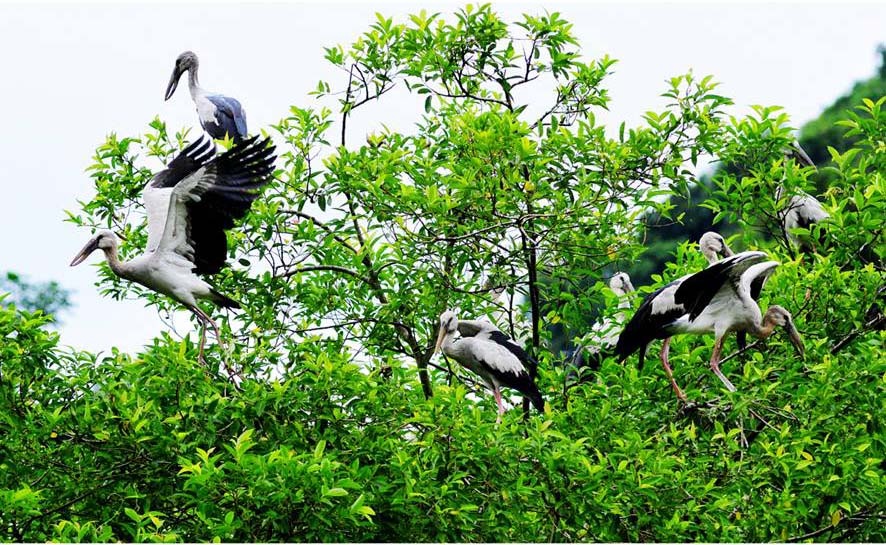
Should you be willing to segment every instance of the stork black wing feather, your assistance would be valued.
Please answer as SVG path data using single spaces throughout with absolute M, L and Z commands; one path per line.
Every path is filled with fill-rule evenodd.
M 183 149 L 168 165 L 167 168 L 156 174 L 150 185 L 156 188 L 172 187 L 207 164 L 213 157 L 216 149 L 210 140 L 202 137 Z
M 517 343 L 502 332 L 498 330 L 494 330 L 489 333 L 489 339 L 504 347 L 516 356 L 533 377 L 537 375 L 537 361 L 533 358 L 521 347 Z
M 676 303 L 682 305 L 689 314 L 689 320 L 691 321 L 698 317 L 720 289 L 728 278 L 727 272 L 739 261 L 731 257 L 713 264 L 685 279 L 675 293 L 674 299 Z
M 235 226 L 235 221 L 244 217 L 253 202 L 258 196 L 258 190 L 270 181 L 275 158 L 274 147 L 269 145 L 269 138 L 259 141 L 257 136 L 236 143 L 234 147 L 215 158 L 207 166 L 207 174 L 214 174 L 214 184 L 202 194 L 199 200 L 188 203 L 188 237 L 194 252 L 195 273 L 212 274 L 219 272 L 224 266 L 227 255 L 227 243 L 225 231 Z
M 681 280 L 676 280 L 647 295 L 638 309 L 627 324 L 619 337 L 615 347 L 615 353 L 621 362 L 638 350 L 644 350 L 647 345 L 654 340 L 669 337 L 668 326 L 685 313 L 684 307 L 678 305 L 664 312 L 652 313 L 653 300 L 660 296 L 664 290 L 679 284 Z M 639 365 L 642 366 L 642 356 Z
M 518 391 L 530 399 L 533 405 L 540 412 L 544 412 L 544 401 L 541 393 L 534 381 L 533 377 L 527 372 L 517 374 L 509 372 L 503 372 L 498 370 L 495 365 L 481 357 L 480 360 L 488 373 L 495 377 L 498 382 L 503 385 Z

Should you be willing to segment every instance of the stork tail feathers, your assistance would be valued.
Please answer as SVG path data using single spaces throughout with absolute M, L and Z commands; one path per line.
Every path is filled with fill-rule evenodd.
M 213 302 L 219 306 L 219 307 L 226 308 L 240 309 L 241 307 L 240 303 L 212 289 L 211 291 L 213 298 Z

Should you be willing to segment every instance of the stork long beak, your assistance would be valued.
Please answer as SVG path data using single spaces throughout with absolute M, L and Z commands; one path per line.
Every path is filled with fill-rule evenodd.
M 810 166 L 815 168 L 815 164 L 808 155 L 805 151 L 799 144 L 799 142 L 795 141 L 790 144 L 789 146 L 791 153 L 797 162 L 801 163 L 801 166 Z
M 179 68 L 178 64 L 176 64 L 168 84 L 164 100 L 167 101 L 172 97 L 177 87 L 179 81 L 184 71 Z
M 443 342 L 446 335 L 446 330 L 441 326 L 439 330 L 434 352 L 435 354 L 440 352 L 442 347 Z
M 730 257 L 734 255 L 734 253 L 728 245 L 723 240 L 722 247 L 722 253 L 724 258 L 726 257 Z
M 98 249 L 99 237 L 93 237 L 82 249 L 75 257 L 70 264 L 71 267 L 75 266 L 81 263 L 93 252 Z
M 791 342 L 794 346 L 797 352 L 801 358 L 804 357 L 805 352 L 805 348 L 801 337 L 792 320 L 788 320 L 784 327 L 784 328 L 788 335 Z

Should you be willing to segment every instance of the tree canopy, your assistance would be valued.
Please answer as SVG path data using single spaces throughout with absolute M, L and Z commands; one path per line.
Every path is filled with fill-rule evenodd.
M 884 98 L 865 101 L 839 123 L 854 140 L 846 151 L 830 150 L 835 178 L 825 199 L 832 220 L 812 228 L 827 241 L 816 255 L 796 255 L 773 220 L 784 203 L 775 190 L 814 192 L 811 170 L 785 160 L 780 150 L 792 139 L 788 116 L 777 107 L 759 106 L 750 117 L 732 118 L 712 76 L 677 75 L 662 86 L 668 105 L 610 137 L 594 116 L 610 100 L 604 84 L 615 60 L 583 58 L 570 23 L 554 12 L 504 22 L 488 4 L 444 14 L 416 13 L 401 23 L 380 15 L 351 45 L 329 47 L 325 58 L 341 70 L 341 81 L 317 83 L 315 105 L 294 106 L 277 124 L 262 129 L 279 143 L 276 177 L 229 239 L 230 265 L 212 281 L 244 306 L 235 315 L 215 310 L 243 380 L 237 384 L 198 363 L 193 335 L 162 332 L 141 352 L 98 355 L 60 348 L 43 315 L 0 305 L 0 536 L 17 541 L 645 541 L 884 540 L 883 334 L 871 309 L 883 284 Z M 705 207 L 738 227 L 733 246 L 766 251 L 781 263 L 762 294 L 761 306 L 777 303 L 791 310 L 808 347 L 801 360 L 782 336 L 729 355 L 722 366 L 739 389 L 728 393 L 706 367 L 713 338 L 675 338 L 671 359 L 692 405 L 677 403 L 660 367 L 606 359 L 591 381 L 563 393 L 564 370 L 551 343 L 554 325 L 573 332 L 600 305 L 610 314 L 617 306 L 604 281 L 644 252 L 644 214 L 676 219 L 667 197 L 685 193 L 698 181 L 693 165 L 706 154 L 747 167 L 715 178 Z M 143 135 L 111 136 L 97 148 L 91 170 L 96 195 L 68 216 L 73 225 L 122 232 L 122 258 L 142 252 L 147 238 L 137 199 L 158 161 L 166 162 L 196 136 L 190 129 L 173 132 L 158 118 Z M 548 404 L 543 415 L 511 410 L 497 426 L 494 400 L 465 372 L 433 355 L 438 316 L 449 308 L 493 320 L 540 360 L 538 382 Z M 394 96 L 393 89 L 405 91 L 422 112 L 406 132 L 378 126 L 370 135 L 355 134 L 353 119 Z M 115 277 L 104 263 L 96 281 L 103 296 L 138 298 L 161 312 L 175 309 L 173 301 Z M 693 245 L 684 242 L 663 273 L 638 294 L 705 266 Z M 206 358 L 219 363 L 225 355 L 213 345 Z

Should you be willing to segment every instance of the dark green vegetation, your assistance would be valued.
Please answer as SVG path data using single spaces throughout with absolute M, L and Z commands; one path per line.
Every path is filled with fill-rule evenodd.
M 762 541 L 796 539 L 884 541 L 884 333 L 871 330 L 867 313 L 883 280 L 884 99 L 866 102 L 840 126 L 856 139 L 849 150 L 833 153 L 835 179 L 825 199 L 833 215 L 822 254 L 791 260 L 784 246 L 748 225 L 765 227 L 777 209 L 775 185 L 812 191 L 810 172 L 782 159 L 780 150 L 791 137 L 783 113 L 764 107 L 748 118 L 729 119 L 711 78 L 675 77 L 663 90 L 672 102 L 664 111 L 647 113 L 645 125 L 607 135 L 592 113 L 607 103 L 604 81 L 612 60 L 581 61 L 567 22 L 552 14 L 507 26 L 486 6 L 442 18 L 420 14 L 401 25 L 380 17 L 352 47 L 328 49 L 327 59 L 350 74 L 340 85 L 318 84 L 321 100 L 337 100 L 338 110 L 297 108 L 269 131 L 282 142 L 277 177 L 230 240 L 232 266 L 215 281 L 245 307 L 235 319 L 223 320 L 225 334 L 237 340 L 232 359 L 246 378 L 238 388 L 196 363 L 196 345 L 162 333 L 140 354 L 93 355 L 62 350 L 40 314 L 0 307 L 0 536 L 9 540 L 457 541 L 642 540 Z M 760 302 L 790 309 L 806 340 L 807 358 L 799 360 L 781 334 L 723 362 L 723 370 L 740 390 L 729 394 L 707 367 L 712 338 L 676 338 L 671 353 L 677 379 L 695 405 L 678 404 L 658 364 L 656 343 L 644 370 L 606 360 L 595 380 L 561 395 L 562 369 L 547 348 L 552 324 L 575 324 L 600 303 L 616 306 L 600 281 L 578 292 L 575 284 L 633 261 L 643 252 L 640 216 L 646 206 L 668 214 L 662 197 L 685 192 L 696 181 L 686 165 L 705 152 L 749 167 L 744 174 L 718 176 L 706 207 L 740 227 L 734 249 L 764 249 L 781 261 Z M 438 315 L 449 307 L 474 316 L 499 309 L 492 292 L 526 293 L 525 305 L 505 311 L 502 327 L 526 332 L 528 349 L 538 355 L 548 410 L 523 422 L 520 410 L 510 410 L 497 427 L 493 397 L 449 376 L 430 359 Z M 124 232 L 123 257 L 144 247 L 144 225 L 118 225 L 149 176 L 148 158 L 168 159 L 183 142 L 157 121 L 139 138 L 112 137 L 98 148 L 92 170 L 97 196 L 71 217 L 75 224 L 109 227 Z M 425 113 L 409 133 L 350 134 L 348 121 L 407 88 L 425 103 Z M 168 310 L 170 301 L 116 280 L 103 265 L 98 283 L 106 296 L 141 296 L 147 305 Z M 705 266 L 694 248 L 683 244 L 663 275 L 670 279 Z M 550 90 L 548 103 L 525 106 L 520 93 L 529 84 Z M 223 354 L 213 345 L 206 358 L 219 362 Z

